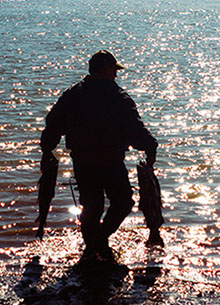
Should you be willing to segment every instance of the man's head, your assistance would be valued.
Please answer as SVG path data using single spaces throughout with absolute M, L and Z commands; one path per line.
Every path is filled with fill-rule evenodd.
M 125 67 L 117 62 L 116 58 L 109 52 L 105 50 L 101 50 L 93 55 L 89 61 L 89 73 L 92 75 L 101 75 L 106 78 L 114 80 L 117 75 L 116 72 L 117 70 L 124 69 Z

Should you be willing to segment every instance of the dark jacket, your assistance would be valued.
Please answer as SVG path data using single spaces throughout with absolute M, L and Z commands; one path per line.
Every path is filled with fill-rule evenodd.
M 72 154 L 87 153 L 100 153 L 122 151 L 126 151 L 130 145 L 136 149 L 145 151 L 149 155 L 155 154 L 157 145 L 157 141 L 144 126 L 137 111 L 136 105 L 129 95 L 113 81 L 107 80 L 94 79 L 87 75 L 84 80 L 65 91 L 49 113 L 46 118 L 46 127 L 42 133 L 40 144 L 43 152 L 49 152 L 53 150 L 59 142 L 62 135 L 66 136 L 66 147 L 72 150 Z

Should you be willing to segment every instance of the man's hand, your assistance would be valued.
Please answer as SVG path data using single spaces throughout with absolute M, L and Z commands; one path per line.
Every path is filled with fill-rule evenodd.
M 152 155 L 148 155 L 146 159 L 147 163 L 148 164 L 152 166 L 153 166 L 153 165 L 156 161 L 156 154 Z

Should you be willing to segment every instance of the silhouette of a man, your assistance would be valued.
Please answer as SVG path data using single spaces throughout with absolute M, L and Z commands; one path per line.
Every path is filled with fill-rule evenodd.
M 128 173 L 123 161 L 129 146 L 146 152 L 148 164 L 154 164 L 156 156 L 157 141 L 144 126 L 139 115 L 135 104 L 131 97 L 115 82 L 117 71 L 124 68 L 110 52 L 103 50 L 94 54 L 89 61 L 89 74 L 81 81 L 64 92 L 47 116 L 46 121 L 46 127 L 42 133 L 40 144 L 43 152 L 42 162 L 46 162 L 52 156 L 52 152 L 60 142 L 61 136 L 65 134 L 66 147 L 71 150 L 71 156 L 73 160 L 74 171 L 80 194 L 80 202 L 83 207 L 81 218 L 81 230 L 86 247 L 81 260 L 94 260 L 98 255 L 105 259 L 113 260 L 113 253 L 108 244 L 108 237 L 117 230 L 124 219 L 130 212 L 134 204 L 131 187 L 128 177 Z M 109 200 L 110 204 L 101 222 L 104 211 L 104 193 Z

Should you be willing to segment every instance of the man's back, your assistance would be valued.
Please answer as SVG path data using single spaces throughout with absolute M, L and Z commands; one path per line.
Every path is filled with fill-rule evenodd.
M 66 135 L 66 147 L 71 149 L 73 154 L 81 152 L 95 153 L 102 152 L 126 151 L 129 145 L 132 145 L 143 150 L 152 149 L 153 152 L 156 149 L 157 143 L 147 130 L 145 129 L 137 111 L 135 104 L 128 94 L 117 85 L 114 81 L 103 79 L 97 79 L 87 76 L 83 81 L 69 89 L 64 93 L 48 115 L 46 121 L 48 126 L 54 126 L 51 128 L 51 138 L 53 138 L 53 133 L 59 129 L 60 135 Z M 47 147 L 47 142 L 50 143 L 48 137 L 49 133 L 42 134 L 41 143 L 43 147 Z
M 127 145 L 123 128 L 123 115 L 126 115 L 120 111 L 120 89 L 115 82 L 107 80 L 96 80 L 88 77 L 78 85 L 76 90 L 72 93 L 70 88 L 70 95 L 66 110 L 66 133 L 67 147 L 75 151 L 87 150 L 91 151 L 120 150 L 126 150 Z

